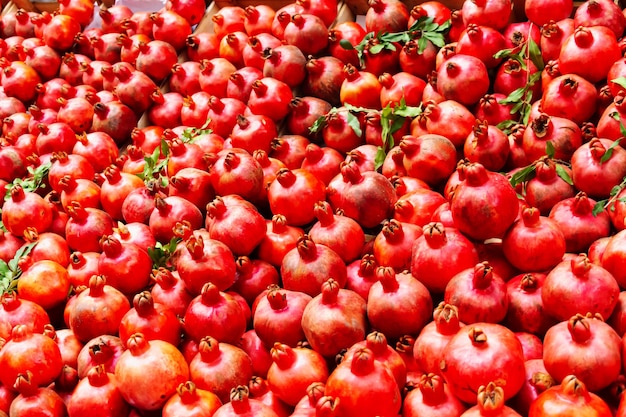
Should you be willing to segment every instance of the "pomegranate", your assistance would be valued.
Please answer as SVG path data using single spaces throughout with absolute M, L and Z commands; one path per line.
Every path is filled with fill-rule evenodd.
M 189 367 L 182 354 L 172 345 L 164 341 L 156 340 L 148 341 L 141 333 L 137 333 L 128 338 L 127 345 L 128 349 L 121 355 L 115 367 L 115 374 L 120 392 L 124 398 L 130 405 L 146 410 L 161 409 L 168 399 L 175 393 L 178 386 L 189 379 Z M 152 379 L 145 379 L 145 369 L 151 369 L 154 374 L 161 373 L 168 376 L 157 383 Z
M 321 294 L 316 295 L 305 307 L 302 318 L 302 327 L 308 341 L 314 349 L 326 358 L 330 358 L 337 354 L 341 349 L 349 347 L 353 344 L 365 338 L 366 328 L 366 303 L 360 296 L 353 291 L 341 288 L 338 282 L 330 278 L 321 285 Z
M 523 352 L 520 343 L 513 332 L 501 325 L 488 323 L 477 323 L 464 327 L 453 337 L 443 351 L 442 373 L 452 392 L 464 402 L 471 403 L 471 399 L 476 397 L 478 388 L 487 380 L 492 381 L 497 376 L 504 391 L 504 398 L 513 397 L 519 390 L 523 384 L 525 375 Z M 498 363 L 506 363 L 506 366 L 493 365 L 495 356 Z M 468 355 L 471 351 L 471 363 L 468 363 Z M 465 379 L 466 375 L 472 375 L 472 379 Z
M 575 375 L 591 390 L 595 391 L 606 387 L 618 377 L 621 367 L 621 340 L 615 331 L 598 316 L 576 314 L 569 319 L 556 324 L 547 331 L 544 340 L 544 350 L 543 357 L 546 368 L 550 374 L 555 380 L 564 382 L 569 375 Z M 594 364 L 592 373 L 588 362 L 581 362 L 576 359 L 585 354 Z
M 532 402 L 529 409 L 529 416 L 541 415 L 546 416 L 560 416 L 564 412 L 572 412 L 578 415 L 586 415 L 610 416 L 611 412 L 606 402 L 597 395 L 589 391 L 584 383 L 574 375 L 567 375 L 560 384 L 553 386 L 540 394 L 535 401 Z M 550 411 L 558 408 L 557 412 Z
M 293 347 L 276 342 L 271 349 L 272 364 L 268 371 L 267 381 L 270 388 L 278 397 L 288 405 L 295 406 L 306 393 L 309 386 L 314 383 L 325 383 L 329 374 L 329 370 L 323 357 L 319 353 L 314 350 L 300 347 Z
M 369 292 L 367 300 L 367 315 L 370 325 L 382 332 L 391 340 L 396 340 L 406 334 L 418 334 L 430 319 L 433 305 L 432 299 L 426 287 L 407 272 L 398 274 L 390 267 L 378 266 L 376 273 L 379 282 L 373 284 Z
M 240 348 L 225 342 L 221 343 L 211 336 L 205 336 L 200 341 L 198 347 L 198 353 L 194 356 L 189 365 L 191 379 L 199 388 L 215 393 L 222 403 L 226 403 L 231 389 L 237 385 L 247 383 L 252 376 L 252 368 L 251 361 L 247 354 Z

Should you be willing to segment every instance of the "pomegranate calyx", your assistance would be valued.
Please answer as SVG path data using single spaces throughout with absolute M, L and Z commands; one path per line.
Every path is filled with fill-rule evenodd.
M 289 346 L 276 341 L 270 351 L 270 354 L 274 363 L 281 369 L 288 369 L 293 365 L 296 360 L 296 354 L 293 349 Z
M 26 373 L 19 373 L 13 386 L 13 389 L 20 393 L 24 397 L 28 397 L 36 395 L 39 390 L 39 386 L 32 381 L 33 375 L 31 371 L 27 369 Z
M 200 340 L 198 347 L 198 351 L 201 356 L 202 361 L 206 363 L 210 363 L 214 361 L 220 357 L 221 353 L 218 341 L 214 338 L 210 336 L 205 336 Z
M 433 315 L 437 332 L 443 335 L 452 335 L 457 333 L 460 328 L 460 322 L 458 316 L 458 308 L 451 304 L 446 303 L 442 301 L 435 309 Z
M 146 290 L 142 292 L 135 295 L 133 299 L 133 306 L 140 317 L 148 317 L 155 312 L 154 300 L 151 294 L 151 292 Z
M 479 408 L 484 412 L 490 413 L 494 411 L 501 410 L 504 406 L 504 391 L 502 387 L 498 386 L 493 382 L 491 382 L 486 386 L 480 386 L 477 397 L 478 401 L 477 403 Z
M 187 381 L 180 384 L 177 388 L 176 392 L 180 398 L 182 403 L 190 405 L 195 403 L 199 398 L 198 394 L 196 390 L 196 385 L 191 381 Z
M 369 374 L 374 371 L 375 361 L 373 352 L 369 348 L 365 347 L 361 348 L 355 352 L 350 364 L 351 372 L 355 375 L 359 376 L 363 376 Z
M 468 335 L 473 345 L 477 347 L 486 346 L 488 340 L 487 336 L 481 328 L 472 326 L 468 331 Z
M 534 227 L 540 227 L 540 214 L 539 210 L 535 207 L 525 207 L 522 211 L 522 219 L 525 227 L 533 228 Z
M 208 306 L 214 305 L 220 302 L 223 297 L 219 289 L 216 285 L 211 282 L 208 282 L 203 285 L 201 292 L 202 303 Z
M 532 376 L 530 381 L 531 385 L 535 388 L 538 393 L 540 393 L 548 389 L 556 384 L 556 381 L 548 373 L 544 372 L 535 372 Z
M 376 271 L 376 276 L 380 282 L 383 288 L 383 291 L 386 293 L 396 292 L 399 288 L 399 283 L 396 274 L 395 270 L 391 267 L 385 266 L 379 266 Z
M 493 280 L 493 267 L 489 265 L 488 261 L 483 261 L 475 266 L 474 271 L 473 280 L 473 284 L 475 288 L 480 289 L 484 289 L 488 288 L 491 284 Z
M 336 304 L 338 295 L 341 288 L 340 287 L 339 283 L 332 278 L 330 278 L 322 284 L 321 290 L 321 294 L 322 298 L 321 299 L 323 304 Z
M 90 297 L 98 297 L 104 295 L 104 287 L 106 284 L 106 277 L 103 275 L 93 275 L 89 280 L 88 284 L 89 294 Z
M 363 277 L 371 277 L 375 276 L 376 270 L 378 266 L 373 254 L 367 254 L 362 257 L 359 267 L 359 275 Z
M 146 352 L 150 347 L 150 342 L 145 337 L 142 333 L 138 332 L 130 336 L 126 342 L 127 348 L 133 356 L 138 356 Z
M 438 222 L 432 222 L 423 227 L 423 234 L 426 241 L 428 245 L 432 248 L 440 248 L 445 244 L 447 240 L 446 238 L 445 227 L 442 223 Z
M 302 259 L 306 261 L 310 261 L 315 259 L 317 255 L 317 247 L 314 241 L 307 235 L 302 235 L 298 240 L 296 244 L 297 251 Z
M 567 326 L 573 341 L 577 343 L 584 343 L 588 341 L 591 337 L 591 326 L 588 318 L 581 314 L 577 314 L 570 319 Z
M 90 369 L 87 374 L 87 377 L 90 385 L 94 387 L 101 387 L 109 383 L 110 379 L 103 364 L 99 364 Z
M 268 291 L 266 297 L 270 305 L 273 310 L 280 310 L 284 309 L 287 305 L 287 294 L 278 287 L 276 286 Z
M 388 346 L 387 339 L 383 333 L 377 331 L 373 331 L 367 335 L 366 340 L 366 347 L 373 351 L 375 356 L 382 356 L 386 351 Z
M 561 385 L 562 392 L 568 396 L 572 398 L 581 397 L 588 397 L 589 393 L 585 384 L 574 375 L 568 375 L 562 380 Z
M 421 376 L 418 383 L 418 387 L 423 397 L 424 403 L 433 406 L 444 403 L 447 397 L 444 388 L 444 383 L 441 376 L 433 373 L 428 373 Z
M 581 253 L 575 258 L 571 259 L 571 268 L 572 272 L 577 278 L 582 279 L 587 278 L 588 274 L 592 267 L 592 264 L 588 257 L 585 253 Z

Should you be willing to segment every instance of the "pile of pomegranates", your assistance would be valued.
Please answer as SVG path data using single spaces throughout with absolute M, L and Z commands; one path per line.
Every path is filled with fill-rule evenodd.
M 410 8 L 398 0 L 371 0 L 362 26 L 335 0 L 297 0 L 276 10 L 268 5 L 207 7 L 203 0 L 171 0 L 159 11 L 139 13 L 119 4 L 95 12 L 94 0 L 60 0 L 58 13 L 11 11 L 0 18 L 0 210 L 0 416 L 132 417 L 241 416 L 269 417 L 626 416 L 626 146 L 626 41 L 626 12 L 611 0 L 588 0 L 575 9 L 571 0 L 526 0 L 523 22 L 509 0 L 466 0 L 458 11 L 432 0 Z M 96 12 L 102 25 L 91 25 Z

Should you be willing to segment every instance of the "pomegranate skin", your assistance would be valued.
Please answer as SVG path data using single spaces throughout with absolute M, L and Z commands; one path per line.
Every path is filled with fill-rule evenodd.
M 519 211 L 519 205 L 516 192 L 504 176 L 500 174 L 487 171 L 481 163 L 471 163 L 465 166 L 458 167 L 459 176 L 462 180 L 455 190 L 451 202 L 451 210 L 453 219 L 459 230 L 471 238 L 481 240 L 502 236 L 515 220 Z
M 497 379 L 503 388 L 505 400 L 513 397 L 523 385 L 525 376 L 523 351 L 521 344 L 513 332 L 501 325 L 489 323 L 476 323 L 464 327 L 452 338 L 443 351 L 442 373 L 452 392 L 463 401 L 470 404 L 476 401 L 477 392 L 480 386 Z

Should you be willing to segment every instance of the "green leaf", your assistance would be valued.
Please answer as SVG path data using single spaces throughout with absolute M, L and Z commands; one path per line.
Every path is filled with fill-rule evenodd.
M 622 77 L 615 78 L 610 81 L 622 87 L 626 88 L 626 77 L 620 76 Z
M 17 284 L 17 281 L 22 273 L 22 271 L 19 265 L 19 261 L 26 256 L 28 256 L 37 243 L 38 242 L 32 242 L 21 246 L 16 252 L 13 258 L 7 263 L 3 261 L 0 265 L 0 278 L 3 282 L 0 286 L 0 293 L 5 293 L 15 288 Z
M 515 187 L 520 184 L 528 181 L 533 178 L 534 178 L 536 169 L 535 165 L 532 164 L 514 173 L 509 182 L 510 182 L 513 187 Z
M 346 39 L 341 39 L 339 43 L 342 48 L 346 50 L 353 50 L 355 49 L 353 45 Z
M 550 142 L 549 139 L 546 143 L 546 155 L 550 158 L 554 158 L 555 153 L 555 149 L 553 144 L 551 140 Z
M 17 185 L 21 186 L 25 192 L 34 192 L 41 188 L 45 188 L 45 184 L 44 181 L 48 175 L 52 163 L 49 160 L 48 162 L 41 164 L 34 169 L 31 165 L 27 168 L 29 176 L 22 178 L 17 178 L 11 183 L 6 186 L 5 201 L 9 199 L 12 188 Z
M 183 240 L 178 237 L 173 237 L 168 243 L 164 244 L 159 242 L 153 247 L 148 247 L 148 253 L 153 263 L 153 269 L 158 269 L 159 267 L 172 268 L 169 262 L 171 255 L 175 252 L 177 245 Z
M 504 49 L 495 53 L 493 56 L 496 59 L 507 59 L 513 55 L 514 50 L 512 49 Z
M 611 117 L 619 122 L 620 132 L 620 134 L 623 136 L 621 137 L 626 137 L 626 128 L 623 123 L 622 124 L 621 118 L 618 112 L 614 112 L 610 114 L 610 118 Z
M 608 200 L 599 200 L 601 201 L 597 201 L 593 208 L 592 212 L 593 216 L 597 216 L 598 215 L 605 210 L 605 204 L 606 206 Z
M 411 106 L 406 106 L 406 105 L 401 107 L 397 106 L 394 110 L 394 114 L 401 117 L 407 118 L 414 118 L 422 114 L 423 110 L 421 106 L 417 107 Z
M 360 137 L 362 136 L 362 131 L 360 123 L 358 117 L 351 112 L 348 112 L 347 117 L 347 122 L 357 136 Z
M 366 113 L 371 111 L 375 109 L 371 109 L 363 107 L 358 107 L 347 103 L 345 104 L 344 105 L 344 109 L 345 108 L 351 112 L 354 113 L 364 112 Z
M 499 101 L 500 104 L 517 104 L 524 96 L 526 92 L 526 88 L 524 87 L 520 87 L 511 92 L 506 98 Z
M 323 129 L 327 122 L 326 121 L 326 115 L 322 116 L 320 116 L 309 128 L 309 132 L 312 133 L 317 133 Z
M 503 131 L 507 135 L 511 133 L 511 128 L 516 125 L 519 124 L 514 120 L 512 120 L 508 119 L 510 120 L 505 120 L 497 124 L 496 127 Z
M 605 152 L 600 159 L 600 164 L 607 162 L 611 157 L 613 153 L 613 151 L 619 144 L 621 140 L 621 138 L 614 141 L 609 148 L 607 148 Z
M 384 48 L 385 50 L 385 44 L 381 43 L 374 45 L 369 48 L 368 51 L 371 54 L 376 54 L 380 53 Z
M 541 52 L 539 47 L 535 41 L 531 38 L 529 38 L 528 41 L 529 58 L 537 68 L 540 73 L 544 69 L 544 64 Z
M 4 275 L 10 271 L 8 264 L 5 261 L 0 259 L 0 276 Z
M 560 164 L 556 164 L 556 172 L 559 177 L 568 184 L 572 186 L 574 185 L 573 181 L 564 166 Z
M 417 40 L 418 48 L 418 53 L 421 54 L 425 51 L 424 50 L 428 47 L 428 41 L 425 37 L 421 37 Z
M 377 152 L 375 156 L 375 170 L 379 170 L 379 169 L 383 164 L 386 157 L 386 153 L 383 147 L 378 147 Z
M 610 192 L 610 196 L 613 197 L 619 194 L 623 188 L 623 185 L 621 184 L 613 186 Z
M 411 39 L 409 34 L 407 33 L 409 32 L 398 32 L 396 33 L 387 33 L 383 34 L 378 38 L 381 42 L 392 45 L 393 42 L 397 42 L 404 43 Z M 395 51 L 395 45 L 394 47 L 393 51 L 394 49 Z

